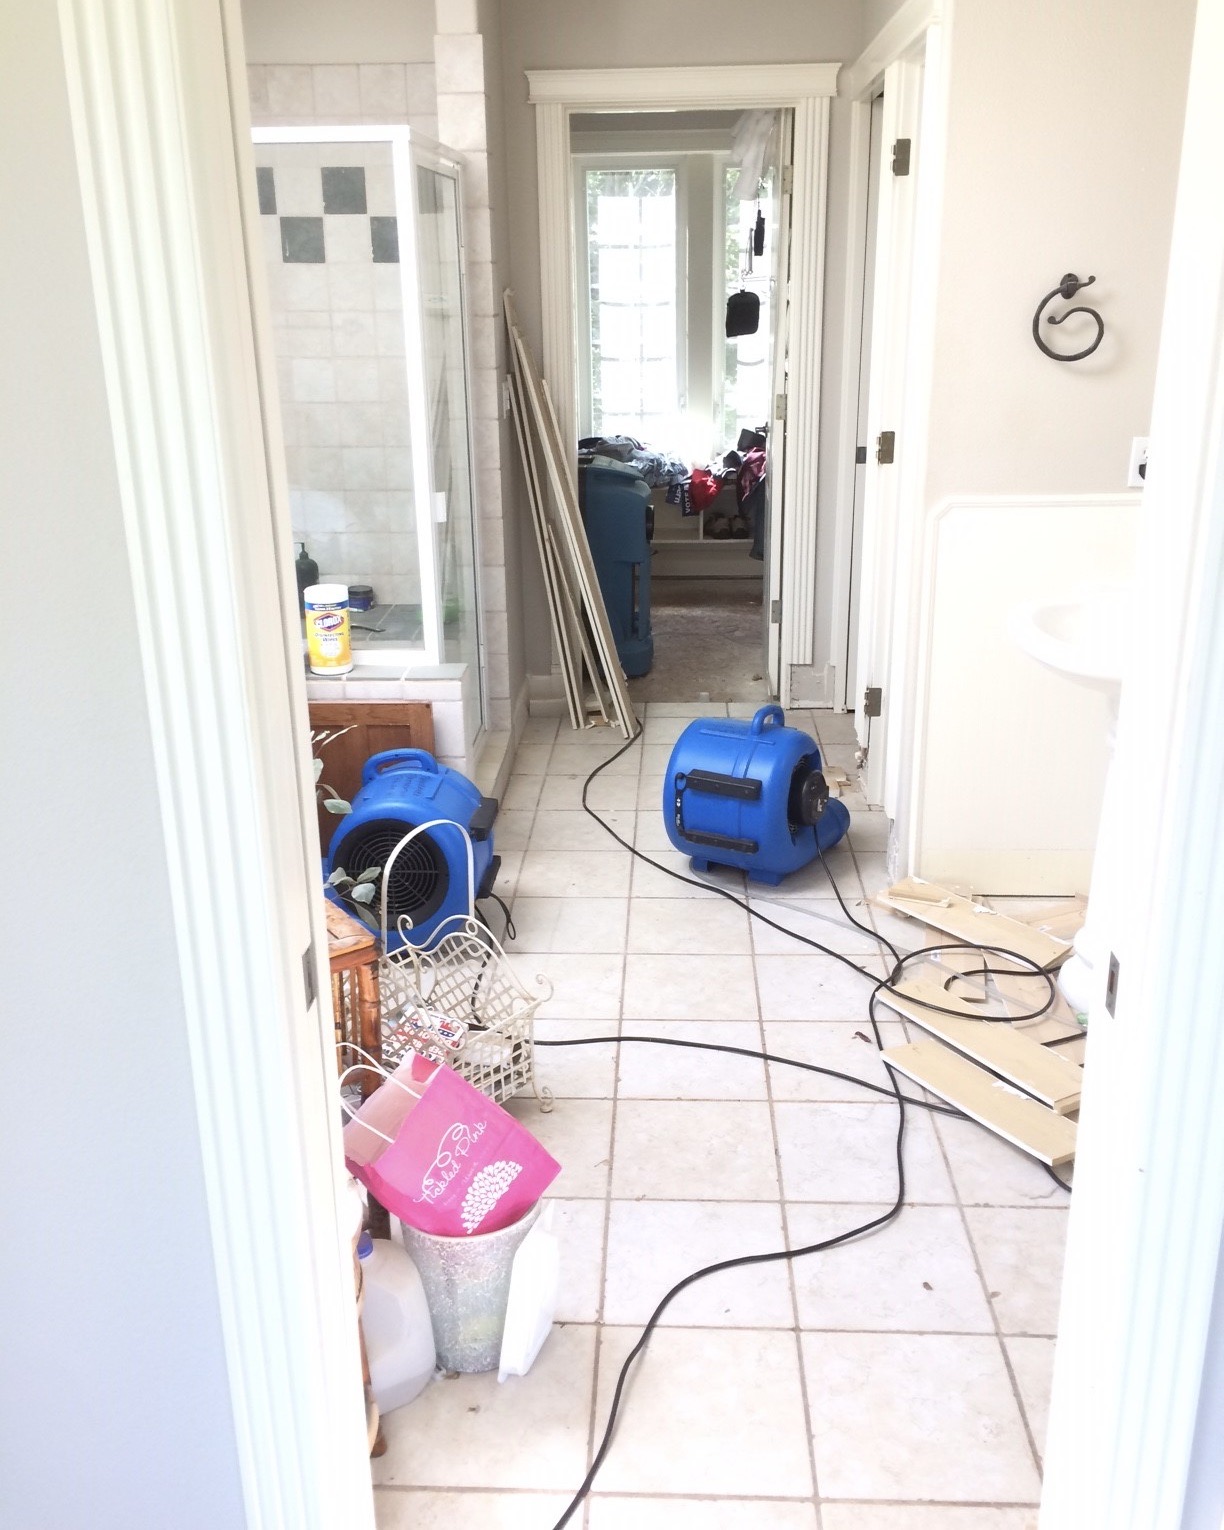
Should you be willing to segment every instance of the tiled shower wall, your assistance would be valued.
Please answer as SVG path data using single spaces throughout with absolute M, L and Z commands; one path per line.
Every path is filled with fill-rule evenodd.
M 490 211 L 488 106 L 484 62 L 487 39 L 481 35 L 475 0 L 438 0 L 435 64 L 268 64 L 249 67 L 251 111 L 254 125 L 308 125 L 406 122 L 423 135 L 443 143 L 462 159 L 467 271 L 467 304 L 471 345 L 470 382 L 480 574 L 481 609 L 490 728 L 505 731 L 512 722 L 506 575 L 506 544 L 502 496 L 501 340 L 500 297 L 504 276 L 495 269 Z
M 414 515 L 402 300 L 390 145 L 374 144 L 258 144 L 255 150 L 295 538 L 305 542 L 324 580 L 371 584 L 378 602 L 420 604 L 420 582 Z
M 508 280 L 502 231 L 500 249 L 495 238 L 495 209 L 490 176 L 490 146 L 501 134 L 497 101 L 490 103 L 489 82 L 497 77 L 499 40 L 495 32 L 483 31 L 479 0 L 437 0 L 434 44 L 439 138 L 462 156 L 467 263 L 467 290 L 471 344 L 471 399 L 480 541 L 482 602 L 490 726 L 497 730 L 511 730 L 513 702 L 507 586 L 509 523 L 502 466 L 514 452 L 501 402 L 505 360 L 501 294 Z M 486 7 L 486 23 L 496 23 L 496 7 Z M 486 56 L 491 62 L 486 80 Z
M 429 138 L 437 139 L 437 108 L 433 64 L 344 64 L 314 65 L 280 64 L 248 66 L 248 77 L 252 120 L 255 126 L 386 124 L 408 124 Z
M 389 145 L 256 145 L 256 160 L 262 169 L 260 192 L 295 535 L 306 543 L 324 578 L 372 585 L 378 602 L 416 604 L 420 596 L 414 517 L 397 238 Z M 434 71 L 430 64 L 273 64 L 249 66 L 252 119 L 255 125 L 300 126 L 407 123 L 426 136 L 437 135 Z M 331 173 L 331 196 L 325 196 L 324 171 Z M 347 173 L 350 186 L 336 184 Z

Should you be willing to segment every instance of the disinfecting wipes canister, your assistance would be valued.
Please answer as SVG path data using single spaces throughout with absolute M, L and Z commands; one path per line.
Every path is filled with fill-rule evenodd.
M 311 672 L 320 675 L 344 673 L 353 667 L 350 640 L 350 622 L 347 586 L 339 584 L 316 584 L 306 588 L 303 595 L 307 644 Z

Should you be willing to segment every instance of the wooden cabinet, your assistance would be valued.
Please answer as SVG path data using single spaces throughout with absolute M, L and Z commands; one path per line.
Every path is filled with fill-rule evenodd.
M 350 801 L 361 785 L 361 771 L 369 756 L 388 749 L 417 748 L 434 752 L 433 714 L 428 703 L 364 701 L 310 701 L 309 706 L 310 727 L 315 735 L 321 730 L 345 730 L 320 747 L 315 745 L 315 756 L 323 760 L 322 778 L 340 797 Z M 340 820 L 320 805 L 318 811 L 320 841 L 324 853 Z

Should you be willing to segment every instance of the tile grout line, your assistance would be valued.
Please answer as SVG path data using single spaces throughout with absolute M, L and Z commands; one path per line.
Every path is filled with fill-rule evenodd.
M 615 1129 L 615 1074 L 613 1080 L 613 1102 L 609 1133 L 608 1162 L 605 1180 L 604 1207 L 604 1244 L 601 1262 L 600 1286 L 597 1299 L 590 1385 L 590 1408 L 588 1420 L 587 1445 L 584 1464 L 589 1464 L 593 1447 L 598 1393 L 599 1362 L 601 1345 L 603 1301 L 603 1272 L 606 1266 L 612 1147 Z M 560 734 L 559 725 L 544 769 L 538 802 L 542 801 L 545 783 L 551 778 L 549 770 Z M 581 1523 L 585 1530 L 589 1527 L 590 1511 L 590 1494 L 582 1504 Z M 534 818 L 528 844 L 534 834 L 536 821 Z
M 728 1503 L 749 1505 L 805 1505 L 811 1502 L 810 1497 L 772 1494 L 706 1494 L 698 1492 L 674 1493 L 651 1490 L 631 1490 L 615 1489 L 591 1495 L 605 1501 L 628 1502 L 638 1501 L 713 1504 Z M 955 1499 L 923 1500 L 888 1498 L 862 1498 L 839 1496 L 826 1499 L 828 1504 L 860 1506 L 871 1508 L 925 1508 L 1026 1510 L 1038 1508 L 1039 1503 L 1023 1500 L 982 1499 L 968 1500 Z M 465 1485 L 442 1487 L 401 1483 L 380 1484 L 374 1491 L 392 1494 L 445 1494 L 459 1496 L 492 1495 L 511 1497 L 562 1497 L 563 1490 L 509 1485 L 495 1488 Z
M 817 1530 L 822 1530 L 823 1522 L 820 1506 L 820 1487 L 815 1455 L 815 1447 L 794 1267 L 794 1260 L 786 1260 L 785 1264 L 793 1325 L 793 1335 L 812 1493 L 811 1498 Z M 762 1062 L 778 1186 L 778 1202 L 783 1234 L 783 1246 L 788 1249 L 792 1246 L 787 1200 L 770 1067 L 768 1063 Z M 752 916 L 747 914 L 747 921 L 761 1052 L 769 1051 L 765 1034 L 764 1009 L 761 997 Z M 746 885 L 745 901 L 751 904 Z
M 794 1260 L 787 1260 L 787 1271 L 794 1321 L 795 1345 L 813 1491 L 812 1501 L 818 1530 L 823 1527 L 824 1518 L 821 1506 L 820 1476 L 817 1463 L 811 1404 L 803 1341 L 804 1330 L 801 1321 Z M 766 1085 L 778 1167 L 780 1200 L 786 1246 L 792 1246 L 788 1205 L 789 1201 L 783 1172 L 770 1065 L 765 1064 Z M 760 994 L 756 946 L 750 930 L 753 958 L 754 981 L 757 985 L 757 998 L 762 1051 L 768 1050 L 765 1032 L 764 1007 Z M 852 859 L 856 880 L 861 884 L 856 865 Z M 828 1102 L 805 1102 L 817 1106 Z M 826 873 L 832 882 L 832 875 L 826 867 Z
M 586 1459 L 589 1468 L 600 1435 L 599 1384 L 604 1345 L 605 1313 L 610 1245 L 613 1178 L 616 1157 L 620 1062 L 620 1042 L 613 1047 L 613 1062 L 608 1162 L 605 1183 L 602 1256 L 601 1257 L 591 1389 L 591 1408 Z M 624 1001 L 627 967 L 628 929 L 631 916 L 635 859 L 631 856 L 622 935 L 620 991 L 616 1032 L 619 1038 L 623 1031 Z M 636 745 L 638 769 L 634 781 L 640 780 L 644 726 L 643 720 L 642 734 Z M 589 1530 L 591 1510 L 591 1493 L 584 1506 L 583 1525 Z M 636 841 L 636 815 L 632 840 Z M 636 805 L 637 791 L 636 785 L 633 795 Z
M 1043 1480 L 1042 1462 L 999 1319 L 999 1315 L 983 1270 L 980 1256 L 953 1171 L 949 1154 L 937 1125 L 934 1121 L 935 1135 L 956 1198 L 955 1203 L 992 1321 L 994 1335 L 1017 1408 L 1039 1482 Z

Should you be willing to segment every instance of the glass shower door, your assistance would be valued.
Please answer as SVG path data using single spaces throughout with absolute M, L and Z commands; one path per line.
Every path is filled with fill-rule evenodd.
M 317 565 L 321 582 L 371 587 L 373 606 L 354 611 L 353 634 L 358 661 L 404 671 L 455 663 L 469 665 L 475 706 L 468 708 L 469 743 L 484 719 L 484 684 L 481 666 L 459 169 L 454 162 L 416 142 L 407 126 L 256 128 L 258 189 L 285 438 L 293 534 Z
M 428 442 L 435 584 L 439 594 L 437 646 L 444 662 L 480 666 L 472 454 L 470 433 L 460 187 L 456 168 L 414 144 L 412 152 L 413 191 L 415 204 L 415 266 L 420 308 L 419 386 L 423 403 L 422 437 Z

